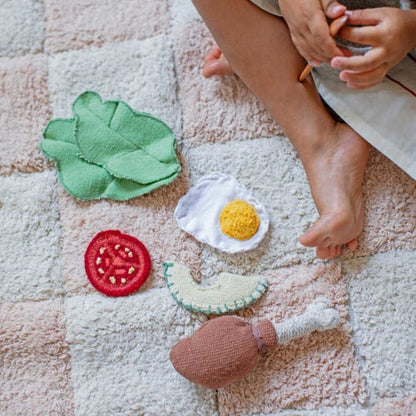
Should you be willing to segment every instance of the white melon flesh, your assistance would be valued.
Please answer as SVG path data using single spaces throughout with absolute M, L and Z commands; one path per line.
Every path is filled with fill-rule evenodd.
M 249 306 L 257 301 L 265 292 L 267 288 L 267 280 L 259 276 L 245 276 L 228 273 L 220 273 L 218 279 L 218 283 L 207 287 L 203 287 L 196 283 L 192 277 L 188 267 L 177 263 L 165 263 L 165 270 L 164 274 L 167 284 L 168 289 L 173 297 L 181 306 L 192 311 L 208 314 L 224 314 L 233 312 Z

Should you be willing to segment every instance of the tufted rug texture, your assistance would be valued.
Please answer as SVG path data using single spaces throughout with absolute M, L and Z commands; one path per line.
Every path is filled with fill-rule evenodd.
M 376 150 L 372 150 L 364 186 L 366 207 L 364 231 L 355 254 L 347 251 L 337 261 L 317 261 L 313 250 L 301 246 L 297 239 L 317 218 L 307 180 L 295 151 L 276 123 L 236 76 L 202 78 L 201 61 L 214 41 L 189 0 L 0 0 L 0 415 L 199 416 L 416 416 L 416 183 Z M 324 333 L 314 333 L 291 342 L 260 358 L 257 368 L 242 381 L 214 392 L 197 386 L 176 374 L 169 360 L 169 349 L 182 338 L 191 335 L 207 318 L 181 308 L 168 293 L 163 276 L 163 262 L 173 261 L 189 266 L 196 281 L 206 284 L 215 284 L 220 272 L 267 276 L 271 285 L 261 301 L 237 314 L 252 321 L 267 317 L 276 322 L 304 312 L 306 305 L 322 294 L 331 300 L 342 316 L 341 327 Z M 45 125 L 51 118 L 70 118 L 72 101 L 85 90 L 97 91 L 105 100 L 124 100 L 135 110 L 153 114 L 173 128 L 182 170 L 176 181 L 127 202 L 78 200 L 66 193 L 59 183 L 55 167 L 37 148 Z M 270 215 L 270 230 L 258 248 L 245 253 L 227 254 L 200 243 L 177 227 L 173 214 L 178 201 L 203 174 L 220 172 L 232 175 L 265 205 Z M 113 299 L 100 294 L 88 283 L 82 258 L 89 242 L 98 232 L 114 228 L 140 239 L 147 246 L 154 265 L 149 279 L 136 294 Z

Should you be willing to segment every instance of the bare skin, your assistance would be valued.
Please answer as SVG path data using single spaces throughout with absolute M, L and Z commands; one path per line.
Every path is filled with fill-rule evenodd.
M 204 76 L 236 74 L 265 106 L 284 130 L 295 147 L 304 166 L 311 188 L 312 195 L 320 216 L 308 232 L 299 238 L 303 245 L 316 248 L 317 258 L 330 259 L 341 255 L 344 243 L 353 251 L 357 248 L 357 238 L 363 230 L 364 206 L 362 192 L 362 182 L 368 159 L 369 145 L 348 125 L 334 121 L 322 102 L 310 76 L 301 84 L 296 80 L 306 63 L 292 43 L 289 31 L 284 21 L 263 11 L 248 1 L 236 0 L 193 0 L 196 6 L 219 46 L 212 49 L 206 56 L 203 71 Z
M 203 67 L 202 72 L 204 77 L 208 78 L 214 75 L 230 75 L 235 74 L 231 66 L 223 54 L 218 46 L 214 46 L 208 53 L 205 58 Z

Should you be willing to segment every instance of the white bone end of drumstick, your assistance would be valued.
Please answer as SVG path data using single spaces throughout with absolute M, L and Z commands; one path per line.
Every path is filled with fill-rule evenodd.
M 340 322 L 340 315 L 338 311 L 331 306 L 333 306 L 331 302 L 325 298 L 315 299 L 315 302 L 309 305 L 306 310 L 306 313 L 310 313 L 314 316 L 316 325 L 317 326 L 316 330 L 321 331 L 332 329 L 338 326 Z
M 333 308 L 331 302 L 324 298 L 320 298 L 313 303 L 307 306 L 306 311 L 300 315 L 274 325 L 279 343 L 284 343 L 308 334 L 314 331 L 323 331 L 335 328 L 340 324 L 340 316 L 338 311 Z

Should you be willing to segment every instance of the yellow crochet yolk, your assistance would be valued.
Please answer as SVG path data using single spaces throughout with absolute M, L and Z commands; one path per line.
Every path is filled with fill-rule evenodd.
M 220 227 L 222 232 L 228 236 L 240 240 L 248 240 L 256 234 L 260 224 L 260 220 L 253 206 L 245 201 L 240 200 L 236 200 L 227 204 L 220 214 Z

